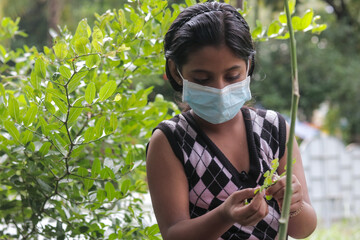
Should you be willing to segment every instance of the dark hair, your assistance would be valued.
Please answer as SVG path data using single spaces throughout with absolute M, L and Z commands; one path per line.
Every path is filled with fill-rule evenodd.
M 166 61 L 166 74 L 173 88 L 177 91 L 182 91 L 182 86 L 177 83 L 173 78 L 170 72 L 167 60 L 172 59 L 180 69 L 187 61 L 188 54 L 198 49 L 207 46 L 219 46 L 223 43 L 232 50 L 236 56 L 246 61 L 251 57 L 252 64 L 249 70 L 249 75 L 253 74 L 254 66 L 255 50 L 248 24 L 237 10 L 228 4 L 216 2 L 207 2 L 189 7 L 183 10 L 173 22 L 165 36 L 164 42 L 164 46 Z

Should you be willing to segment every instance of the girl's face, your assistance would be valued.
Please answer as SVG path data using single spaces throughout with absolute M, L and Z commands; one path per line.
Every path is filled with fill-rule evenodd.
M 192 53 L 188 56 L 188 62 L 182 66 L 182 76 L 189 81 L 202 85 L 221 89 L 230 84 L 244 80 L 246 77 L 247 69 L 246 62 L 234 55 L 232 51 L 227 46 L 223 45 L 219 47 L 206 46 Z

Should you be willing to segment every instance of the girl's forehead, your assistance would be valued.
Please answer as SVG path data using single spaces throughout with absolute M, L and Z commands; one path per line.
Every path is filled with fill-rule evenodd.
M 190 53 L 188 56 L 186 64 L 184 64 L 184 67 L 189 69 L 189 70 L 198 68 L 209 69 L 220 69 L 222 68 L 227 69 L 235 65 L 239 65 L 241 67 L 246 66 L 246 62 L 242 59 L 236 56 L 232 50 L 228 47 L 224 45 L 219 46 L 206 46 L 199 49 Z

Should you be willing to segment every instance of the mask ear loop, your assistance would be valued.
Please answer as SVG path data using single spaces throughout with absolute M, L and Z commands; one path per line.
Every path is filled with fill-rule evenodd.
M 180 71 L 178 67 L 176 67 L 176 69 L 178 73 L 182 80 L 183 82 L 185 80 Z M 182 83 L 176 82 L 180 85 L 184 85 Z
M 249 57 L 247 66 L 246 75 L 246 79 L 248 76 L 250 68 L 251 58 Z
M 183 81 L 184 79 L 184 78 L 181 73 L 178 67 L 176 68 L 178 73 L 182 79 Z

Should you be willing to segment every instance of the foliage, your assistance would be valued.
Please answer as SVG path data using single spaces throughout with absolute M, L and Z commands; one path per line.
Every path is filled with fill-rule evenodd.
M 41 53 L 34 47 L 25 46 L 11 51 L 2 41 L 19 34 L 18 21 L 2 20 L 2 31 L 5 25 L 10 35 L 1 34 L 0 39 L 0 161 L 1 165 L 0 186 L 0 238 L 13 239 L 49 238 L 120 239 L 159 239 L 157 225 L 148 226 L 145 221 L 145 215 L 142 211 L 142 200 L 139 194 L 146 192 L 144 160 L 146 142 L 158 122 L 179 111 L 174 104 L 163 100 L 162 96 L 157 96 L 152 103 L 147 100 L 153 88 L 142 88 L 141 84 L 133 85 L 132 80 L 152 78 L 163 73 L 164 58 L 162 51 L 162 38 L 169 25 L 179 12 L 181 6 L 174 4 L 171 12 L 164 0 L 151 0 L 125 3 L 123 9 L 108 11 L 101 15 L 96 14 L 94 26 L 90 27 L 86 19 L 80 21 L 74 35 L 66 27 L 60 28 L 60 33 L 54 40 L 53 48 L 45 47 Z M 261 40 L 287 37 L 283 23 L 279 19 L 280 29 L 273 24 L 267 31 L 262 29 L 255 37 Z M 312 20 L 306 28 L 299 27 L 298 31 L 304 31 L 310 27 L 317 29 L 317 24 Z M 303 17 L 298 26 L 305 26 L 302 22 L 309 17 Z M 195 1 L 186 0 L 186 5 L 193 5 Z
M 273 38 L 278 39 L 289 39 L 290 35 L 287 25 L 287 20 L 285 10 L 279 13 L 278 19 L 273 20 L 268 27 L 263 26 L 263 25 L 260 21 L 256 21 L 256 27 L 252 31 L 252 36 L 255 40 L 260 41 L 266 41 Z M 311 31 L 311 33 L 319 33 L 325 30 L 327 26 L 318 22 L 321 17 L 318 15 L 314 16 L 314 12 L 311 8 L 305 11 L 302 17 L 295 14 L 296 0 L 288 0 L 289 4 L 289 10 L 291 15 L 291 21 L 293 28 L 294 32 L 306 32 Z
M 80 21 L 74 34 L 68 31 L 66 27 L 62 28 L 59 36 L 55 39 L 53 48 L 44 47 L 43 52 L 39 52 L 35 47 L 25 47 L 12 51 L 0 44 L 0 161 L 1 165 L 0 186 L 0 239 L 33 239 L 38 237 L 63 239 L 68 238 L 95 239 L 159 239 L 157 225 L 148 226 L 144 219 L 146 213 L 142 212 L 142 197 L 138 194 L 147 192 L 144 167 L 145 145 L 153 128 L 162 120 L 177 112 L 177 107 L 172 103 L 164 101 L 161 96 L 157 96 L 154 101 L 149 103 L 147 99 L 152 89 L 132 85 L 133 78 L 159 74 L 163 72 L 162 38 L 177 12 L 172 13 L 166 7 L 168 1 L 142 1 L 141 5 L 124 4 L 124 9 L 109 11 L 101 15 L 96 14 L 96 20 L 93 27 L 89 26 L 86 19 Z M 13 37 L 17 30 L 17 22 L 4 18 L 2 26 L 7 22 L 9 36 L 2 34 L 3 38 Z
M 272 159 L 271 170 L 267 170 L 263 175 L 265 179 L 263 185 L 259 188 L 255 190 L 255 194 L 259 192 L 260 193 L 264 190 L 275 184 L 281 177 L 285 176 L 285 173 L 287 172 L 283 172 L 280 176 L 277 174 L 277 170 L 279 166 L 279 159 L 277 158 L 273 160 Z M 273 199 L 272 198 L 272 196 L 270 195 L 266 195 L 266 199 L 269 200 Z
M 328 29 L 319 35 L 301 34 L 296 34 L 298 44 L 297 51 L 299 62 L 299 71 L 301 74 L 299 79 L 301 100 L 299 104 L 299 117 L 301 120 L 311 121 L 313 111 L 318 108 L 321 103 L 326 102 L 330 102 L 330 110 L 340 106 L 337 119 L 328 120 L 326 125 L 331 129 L 337 127 L 337 131 L 328 131 L 331 132 L 337 132 L 341 131 L 343 140 L 347 142 L 360 142 L 360 112 L 354 108 L 354 103 L 360 103 L 360 95 L 357 93 L 359 88 L 358 73 L 357 67 L 360 63 L 360 58 L 357 53 L 359 48 L 358 44 L 360 41 L 359 36 L 354 28 L 342 22 L 336 22 L 334 18 L 328 14 L 322 13 L 328 25 Z M 283 41 L 269 41 L 258 44 L 258 57 L 257 72 L 252 83 L 252 90 L 257 102 L 267 108 L 271 108 L 286 113 L 290 107 L 289 99 L 291 93 L 287 78 L 289 68 L 290 64 L 288 60 L 289 48 Z

